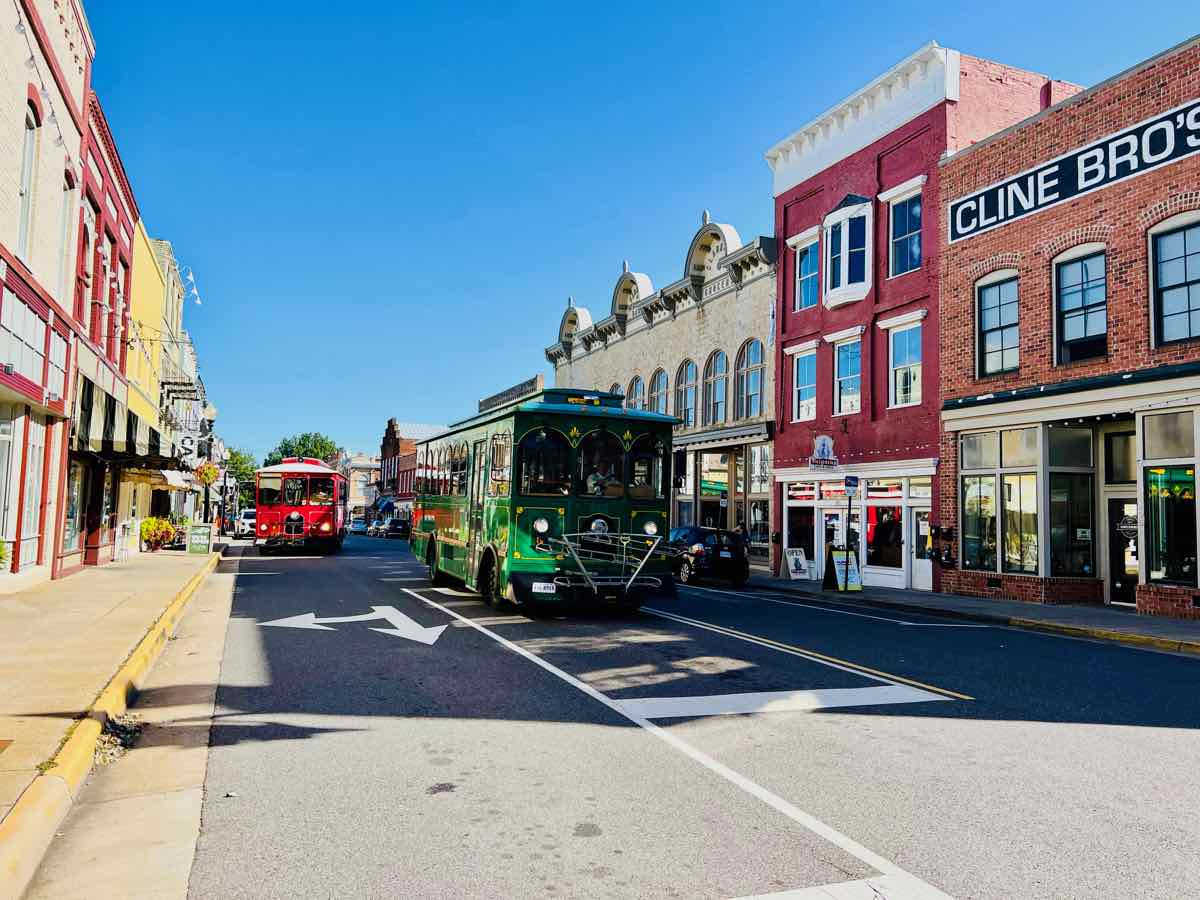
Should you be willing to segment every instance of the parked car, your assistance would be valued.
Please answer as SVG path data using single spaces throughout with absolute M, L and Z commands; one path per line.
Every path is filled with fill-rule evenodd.
M 685 526 L 672 529 L 669 535 L 668 546 L 674 555 L 672 565 L 675 576 L 679 582 L 686 584 L 698 577 L 726 580 L 736 587 L 744 586 L 749 576 L 749 562 L 746 544 L 742 536 L 732 531 L 696 526 Z
M 349 534 L 360 535 L 366 535 L 368 532 L 368 527 L 365 519 L 361 518 L 356 518 L 351 521 L 349 529 Z
M 369 536 L 374 537 L 382 536 L 382 531 L 385 526 L 385 523 L 381 521 L 373 521 L 368 525 L 366 534 Z
M 245 537 L 254 538 L 256 534 L 256 509 L 244 509 L 234 522 L 234 531 L 235 537 Z
M 407 519 L 397 518 L 392 518 L 387 524 L 384 536 L 387 538 L 396 538 L 408 540 L 411 534 L 411 527 L 410 523 Z

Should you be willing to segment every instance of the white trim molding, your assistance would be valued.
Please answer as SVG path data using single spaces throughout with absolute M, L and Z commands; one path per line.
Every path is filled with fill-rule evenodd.
M 845 329 L 827 334 L 822 336 L 822 340 L 830 344 L 835 344 L 860 338 L 866 330 L 866 325 L 856 325 Z
M 921 322 L 928 314 L 928 308 L 922 308 L 910 312 L 887 318 L 878 320 L 876 323 L 879 328 L 886 331 L 903 326 Z
M 815 225 L 803 231 L 786 239 L 786 243 L 787 247 L 794 249 L 800 246 L 809 244 L 818 240 L 820 231 L 820 225 Z
M 813 338 L 813 339 L 785 347 L 783 350 L 784 355 L 788 356 L 792 356 L 815 351 L 821 342 L 821 338 Z
M 871 462 L 843 465 L 836 468 L 820 467 L 812 468 L 805 466 L 776 469 L 774 474 L 776 483 L 783 483 L 795 481 L 836 480 L 848 474 L 852 475 L 898 477 L 935 475 L 939 458 L 919 458 L 904 460 Z M 809 503 L 819 503 L 824 501 L 802 501 Z M 838 501 L 845 505 L 843 499 Z
M 922 113 L 945 101 L 959 101 L 960 54 L 931 41 L 848 97 L 819 115 L 770 148 L 764 155 L 773 172 L 773 195 L 779 196 L 837 162 L 868 146 Z
M 905 199 L 919 193 L 927 181 L 927 177 L 924 173 L 886 190 L 876 195 L 879 201 L 886 204 Z

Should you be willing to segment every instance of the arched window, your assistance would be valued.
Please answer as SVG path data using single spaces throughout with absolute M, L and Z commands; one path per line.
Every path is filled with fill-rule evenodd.
M 569 493 L 571 474 L 571 450 L 567 440 L 557 431 L 543 429 L 527 434 L 518 445 L 518 476 L 519 494 L 531 496 L 564 496 Z
M 681 364 L 677 372 L 675 395 L 675 416 L 682 420 L 682 427 L 687 428 L 693 427 L 696 423 L 696 411 L 698 370 L 696 365 L 692 360 L 688 359 Z
M 620 396 L 624 396 L 624 391 L 621 385 L 617 383 L 613 383 L 609 389 L 609 393 L 616 394 Z
M 666 415 L 668 406 L 668 379 L 664 370 L 658 369 L 651 377 L 649 385 L 647 410 Z
M 645 388 L 643 380 L 640 376 L 635 376 L 630 383 L 629 389 L 626 399 L 626 408 L 633 410 L 640 410 L 645 408 Z
M 763 385 L 765 367 L 763 360 L 763 350 L 761 342 L 756 339 L 751 339 L 744 344 L 739 352 L 735 367 L 735 418 L 739 419 L 758 416 L 762 413 Z
M 624 450 L 616 436 L 606 431 L 594 431 L 585 436 L 580 443 L 578 454 L 578 468 L 574 492 L 580 496 L 619 498 L 624 495 Z
M 709 358 L 705 365 L 703 395 L 703 424 L 708 425 L 725 423 L 726 411 L 728 380 L 728 370 L 727 355 L 718 349 Z
M 18 229 L 17 254 L 23 258 L 28 253 L 33 205 L 33 192 L 35 187 L 40 123 L 39 114 L 31 102 L 27 106 L 24 127 L 23 147 L 19 186 L 20 207 Z

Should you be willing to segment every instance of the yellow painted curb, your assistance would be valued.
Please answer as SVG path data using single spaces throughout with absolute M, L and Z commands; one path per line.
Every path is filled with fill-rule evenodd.
M 1200 642 L 1176 640 L 1135 633 L 1124 632 L 1100 628 L 1067 625 L 1022 618 L 1010 618 L 1007 623 L 1015 627 L 1052 633 L 1117 642 L 1175 652 L 1182 652 L 1200 654 Z
M 219 552 L 213 552 L 202 568 L 194 574 L 166 607 L 85 713 L 72 727 L 44 772 L 35 777 L 0 823 L 0 900 L 18 900 L 31 880 L 57 829 L 65 817 L 81 784 L 91 771 L 96 741 L 108 716 L 119 715 L 126 710 L 128 701 L 157 658 L 194 593 L 222 558 Z

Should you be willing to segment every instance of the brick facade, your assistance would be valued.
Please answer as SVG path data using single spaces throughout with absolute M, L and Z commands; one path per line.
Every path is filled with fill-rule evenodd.
M 1120 561 L 1111 558 L 1112 522 L 1105 518 L 1108 499 L 1138 500 L 1139 510 L 1137 610 L 1146 613 L 1200 618 L 1195 587 L 1148 584 L 1146 513 L 1142 474 L 1143 440 L 1142 417 L 1149 412 L 1186 407 L 1197 381 L 1185 368 L 1200 361 L 1200 338 L 1162 344 L 1158 338 L 1151 267 L 1151 231 L 1162 223 L 1187 222 L 1186 213 L 1200 211 L 1200 154 L 1167 163 L 947 245 L 941 255 L 941 377 L 943 406 L 941 523 L 958 531 L 950 545 L 957 561 L 963 549 L 960 519 L 959 437 L 964 432 L 1021 427 L 1039 428 L 1043 459 L 1035 466 L 1039 480 L 1040 568 L 1037 577 L 951 569 L 942 576 L 947 590 L 984 596 L 995 595 L 1041 602 L 1102 602 L 1110 594 L 1107 582 Z M 1200 41 L 1191 40 L 947 159 L 939 168 L 942 195 L 940 235 L 950 233 L 950 203 L 1200 97 Z M 1053 577 L 1047 559 L 1057 552 L 1047 539 L 1049 459 L 1046 448 L 1055 426 L 1092 430 L 1092 462 L 1072 461 L 1093 474 L 1092 528 L 1068 530 L 1089 532 L 1095 566 L 1091 577 Z M 1061 361 L 1056 276 L 1060 254 L 1104 253 L 1106 279 L 1106 352 L 1074 363 Z M 1019 366 L 1012 371 L 982 375 L 978 282 L 1004 270 L 1017 277 L 1019 325 Z M 1105 435 L 1124 426 L 1136 434 L 1138 478 L 1135 482 L 1107 480 Z

